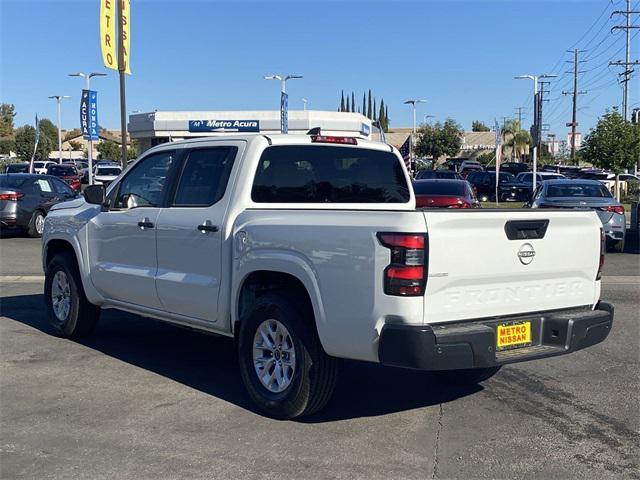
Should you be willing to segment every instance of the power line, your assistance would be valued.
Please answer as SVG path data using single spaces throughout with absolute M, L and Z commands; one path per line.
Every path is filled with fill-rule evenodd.
M 617 60 L 609 63 L 609 65 L 620 66 L 624 67 L 622 74 L 624 77 L 623 84 L 624 82 L 623 95 L 623 111 L 624 121 L 628 120 L 629 86 L 631 75 L 634 70 L 629 68 L 632 66 L 640 65 L 640 61 L 631 61 L 631 30 L 640 28 L 640 26 L 635 26 L 631 24 L 631 15 L 640 13 L 640 11 L 634 10 L 631 9 L 631 0 L 626 0 L 626 10 L 622 11 L 614 11 L 611 15 L 624 15 L 626 20 L 625 25 L 617 25 L 611 28 L 612 33 L 617 30 L 624 30 L 626 35 L 625 50 L 625 61 Z

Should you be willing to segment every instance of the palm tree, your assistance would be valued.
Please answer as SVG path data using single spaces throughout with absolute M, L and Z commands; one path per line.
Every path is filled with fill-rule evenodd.
M 521 129 L 520 123 L 515 118 L 504 122 L 501 132 L 503 140 L 503 145 L 509 145 L 511 148 L 511 157 L 514 161 L 517 150 L 519 156 L 523 153 L 526 148 L 531 142 L 531 138 L 529 134 L 526 130 Z

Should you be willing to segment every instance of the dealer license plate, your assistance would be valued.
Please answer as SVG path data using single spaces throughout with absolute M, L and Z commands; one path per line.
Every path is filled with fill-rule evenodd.
M 527 321 L 523 322 L 497 326 L 497 350 L 502 350 L 530 346 L 532 342 L 531 337 L 531 322 Z

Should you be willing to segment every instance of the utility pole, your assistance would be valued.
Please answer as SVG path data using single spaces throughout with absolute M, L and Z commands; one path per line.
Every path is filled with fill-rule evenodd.
M 523 114 L 523 110 L 525 110 L 525 107 L 515 107 L 515 109 L 517 113 L 518 118 L 519 128 L 522 129 L 522 122 Z
M 57 116 L 58 138 L 59 164 L 63 163 L 62 162 L 62 148 L 61 125 L 61 100 L 71 98 L 70 96 L 64 95 L 55 95 L 47 97 L 50 99 L 55 99 L 57 103 Z
M 626 36 L 626 42 L 625 61 L 615 61 L 609 62 L 609 65 L 622 66 L 625 68 L 622 74 L 625 78 L 620 82 L 624 83 L 623 88 L 623 116 L 625 121 L 629 121 L 629 85 L 633 69 L 629 68 L 634 65 L 640 65 L 640 61 L 631 61 L 631 29 L 640 29 L 640 25 L 631 25 L 631 15 L 640 13 L 640 11 L 635 11 L 631 10 L 631 0 L 626 0 L 626 10 L 622 11 L 614 11 L 611 16 L 616 15 L 625 15 L 626 19 L 625 25 L 617 25 L 612 27 L 611 31 L 620 30 L 625 30 Z
M 563 91 L 562 95 L 572 95 L 572 121 L 565 126 L 571 127 L 571 160 L 573 164 L 576 164 L 576 127 L 578 126 L 577 117 L 577 99 L 578 95 L 588 93 L 585 91 L 578 91 L 578 74 L 583 72 L 578 71 L 579 61 L 579 49 L 574 49 L 574 58 L 573 62 L 574 66 L 573 72 L 566 72 L 569 73 L 573 73 L 573 88 L 572 92 Z

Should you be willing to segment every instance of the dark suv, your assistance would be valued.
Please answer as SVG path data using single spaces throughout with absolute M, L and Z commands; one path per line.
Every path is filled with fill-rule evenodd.
M 466 179 L 473 187 L 479 200 L 484 201 L 496 201 L 496 175 L 495 171 L 471 171 L 466 178 Z M 498 194 L 500 199 L 507 191 L 510 192 L 510 185 L 515 181 L 515 177 L 511 173 L 505 172 L 500 172 L 499 175 Z

